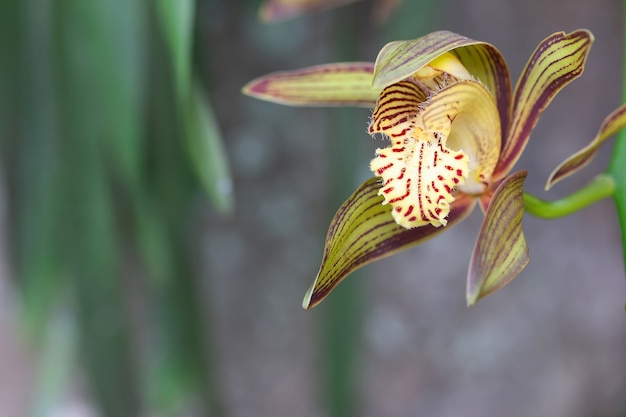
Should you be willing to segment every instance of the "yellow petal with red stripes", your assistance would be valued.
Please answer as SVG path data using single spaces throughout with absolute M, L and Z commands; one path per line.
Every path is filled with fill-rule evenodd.
M 410 130 L 417 115 L 419 110 L 419 106 L 426 101 L 430 92 L 421 84 L 410 80 L 406 80 L 392 85 L 382 90 L 375 107 L 369 127 L 369 134 L 383 133 L 390 137 L 403 136 Z

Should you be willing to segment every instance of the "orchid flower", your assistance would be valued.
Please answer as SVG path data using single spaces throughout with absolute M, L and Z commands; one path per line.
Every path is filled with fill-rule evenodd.
M 378 150 L 370 165 L 374 176 L 362 184 L 337 211 L 328 230 L 321 267 L 302 303 L 307 310 L 323 300 L 337 284 L 357 268 L 423 242 L 464 219 L 478 203 L 485 215 L 469 265 L 466 298 L 468 305 L 506 285 L 524 269 L 528 262 L 528 249 L 522 229 L 525 170 L 510 173 L 523 151 L 542 112 L 560 90 L 582 73 L 593 38 L 588 30 L 578 30 L 568 34 L 557 32 L 544 39 L 532 53 L 513 91 L 507 64 L 498 49 L 488 43 L 477 41 L 446 31 L 434 32 L 414 40 L 388 43 L 379 53 L 375 64 L 360 62 L 323 65 L 292 71 L 274 73 L 254 80 L 242 89 L 247 95 L 288 105 L 350 105 L 374 107 L 368 133 L 388 138 L 389 146 Z M 580 169 L 593 155 L 601 142 L 626 125 L 626 107 L 622 106 L 606 118 L 597 136 L 590 145 L 564 162 L 551 176 L 548 186 Z
M 264 0 L 259 11 L 259 16 L 262 21 L 269 22 L 281 21 L 297 17 L 301 15 L 333 8 L 355 2 L 360 0 Z M 401 0 L 376 0 L 372 14 L 378 22 L 385 21 L 393 11 L 399 4 Z

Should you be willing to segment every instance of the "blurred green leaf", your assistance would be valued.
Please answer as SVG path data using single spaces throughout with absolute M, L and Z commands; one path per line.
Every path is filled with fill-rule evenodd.
M 151 169 L 147 189 L 151 193 L 143 201 L 145 207 L 137 212 L 142 213 L 144 209 L 150 209 L 152 213 L 142 220 L 146 236 L 143 240 L 144 251 L 150 255 L 151 270 L 156 270 L 162 262 L 168 269 L 169 275 L 161 274 L 161 278 L 151 281 L 152 302 L 154 322 L 159 323 L 151 348 L 149 369 L 144 377 L 147 384 L 148 402 L 153 409 L 174 415 L 181 415 L 185 409 L 193 405 L 211 415 L 222 416 L 221 399 L 215 374 L 216 359 L 213 355 L 213 344 L 210 325 L 212 317 L 208 314 L 207 303 L 192 260 L 197 253 L 191 243 L 190 228 L 190 216 L 198 185 L 191 165 L 186 142 L 178 139 L 181 133 L 187 134 L 187 121 L 185 112 L 178 112 L 172 69 L 167 64 L 169 59 L 161 42 L 156 41 L 153 45 L 151 84 L 157 87 L 150 90 L 149 113 L 150 122 L 148 136 L 151 145 L 148 150 Z M 162 243 L 153 245 L 149 240 L 151 234 L 162 239 Z M 166 260 L 159 259 L 160 254 L 167 256 Z
M 233 205 L 232 180 L 227 156 L 223 144 L 219 129 L 211 107 L 199 84 L 195 82 L 190 98 L 190 103 L 187 113 L 186 127 L 187 149 L 191 164 L 205 190 L 218 210 L 223 213 L 231 212 Z
M 195 10 L 195 0 L 156 0 L 155 5 L 158 18 L 166 44 L 171 55 L 176 89 L 179 103 L 183 103 L 188 94 L 191 87 L 191 74 L 193 21 Z
M 187 403 L 195 398 L 199 391 L 197 372 L 198 357 L 194 354 L 189 354 L 192 336 L 189 331 L 188 312 L 188 302 L 182 301 L 181 296 L 188 284 L 188 271 L 185 266 L 184 252 L 179 247 L 186 238 L 180 229 L 187 214 L 187 207 L 192 191 L 192 177 L 186 163 L 182 142 L 175 139 L 182 128 L 177 115 L 174 82 L 171 76 L 172 70 L 165 65 L 167 59 L 160 42 L 154 44 L 152 84 L 160 87 L 152 89 L 149 102 L 150 124 L 148 134 L 151 146 L 148 152 L 153 171 L 149 174 L 149 195 L 143 195 L 137 210 L 140 244 L 151 279 L 151 312 L 154 322 L 159 323 L 151 346 L 150 361 L 144 377 L 148 403 L 152 409 L 163 411 L 168 415 L 178 415 Z
M 145 82 L 143 78 L 145 73 L 146 19 L 146 11 L 145 0 L 110 0 L 101 2 L 91 2 L 84 9 L 83 18 L 92 25 L 83 29 L 95 51 L 87 52 L 97 67 L 92 67 L 92 75 L 98 83 L 95 91 L 99 94 L 91 96 L 91 104 L 95 107 L 101 106 L 106 109 L 101 114 L 100 138 L 110 149 L 112 153 L 111 163 L 125 182 L 137 183 L 142 169 L 143 107 L 145 99 Z M 75 65 L 85 65 L 77 61 Z
M 137 366 L 131 353 L 131 323 L 126 296 L 126 286 L 119 250 L 119 238 L 110 172 L 117 172 L 119 154 L 109 151 L 121 148 L 110 146 L 115 141 L 137 143 L 140 133 L 138 128 L 139 104 L 134 98 L 140 93 L 127 93 L 126 88 L 139 88 L 136 83 L 140 58 L 130 58 L 123 44 L 134 44 L 142 34 L 136 31 L 141 27 L 141 0 L 113 0 L 106 2 L 85 2 L 81 0 L 65 0 L 58 3 L 55 15 L 57 19 L 59 88 L 60 136 L 63 140 L 61 156 L 63 209 L 57 220 L 61 223 L 64 237 L 63 248 L 77 308 L 77 321 L 80 334 L 79 351 L 83 359 L 94 401 L 104 416 L 137 416 L 141 407 L 137 383 Z M 138 164 L 129 161 L 122 179 L 134 178 Z
M 90 397 L 102 416 L 140 416 L 151 392 L 168 394 L 158 405 L 172 411 L 171 405 L 196 406 L 220 416 L 218 386 L 204 301 L 191 263 L 193 254 L 188 245 L 189 212 L 197 192 L 194 170 L 218 206 L 225 210 L 232 204 L 228 193 L 230 177 L 216 123 L 200 90 L 191 90 L 191 47 L 195 1 L 149 3 L 144 0 L 112 0 L 107 2 L 11 0 L 0 18 L 0 102 L 3 163 L 6 167 L 12 231 L 16 242 L 18 286 L 24 302 L 25 321 L 41 353 L 38 385 L 32 399 L 32 414 L 45 416 L 65 392 L 70 363 L 74 353 L 81 355 Z M 148 311 L 154 312 L 152 334 L 135 337 L 134 316 L 137 312 L 136 285 L 146 290 Z M 159 389 L 151 391 L 150 383 L 137 377 L 141 369 L 158 369 Z M 144 270 L 133 263 L 136 248 L 144 258 Z M 148 65 L 153 53 L 160 58 L 156 71 Z M 149 106 L 154 98 L 162 109 L 153 114 Z M 162 366 L 154 366 L 154 358 L 165 358 Z M 66 318 L 75 324 L 68 334 Z M 149 78 L 160 69 L 162 78 Z M 58 311 L 59 305 L 64 307 L 61 320 Z M 142 281 L 144 274 L 155 279 Z M 163 41 L 156 49 L 148 48 Z
M 125 277 L 122 273 L 117 245 L 118 239 L 111 198 L 106 180 L 103 162 L 98 155 L 93 143 L 81 149 L 81 167 L 85 169 L 84 177 L 66 181 L 68 188 L 66 196 L 71 203 L 67 213 L 74 220 L 69 236 L 69 247 L 73 261 L 71 274 L 75 288 L 76 310 L 80 334 L 79 351 L 84 360 L 85 369 L 89 378 L 91 392 L 98 407 L 105 416 L 138 415 L 141 407 L 140 395 L 137 383 L 137 366 L 131 351 L 131 340 L 132 324 L 126 291 Z M 75 143 L 73 148 L 79 148 Z
M 162 285 L 165 281 L 170 280 L 175 278 L 174 268 L 172 264 L 171 247 L 172 243 L 167 238 L 167 231 L 164 225 L 164 221 L 159 211 L 155 209 L 155 205 L 150 198 L 138 190 L 132 195 L 133 217 L 136 224 L 135 236 L 144 262 L 147 269 L 147 275 L 150 280 L 153 280 L 155 285 Z
M 58 297 L 67 291 L 67 277 L 59 243 L 60 229 L 57 219 L 61 209 L 59 164 L 61 156 L 58 151 L 60 140 L 58 133 L 57 89 L 55 84 L 53 8 L 44 0 L 29 0 L 19 4 L 20 28 L 19 92 L 17 126 L 18 141 L 13 141 L 14 157 L 5 156 L 8 164 L 15 164 L 13 184 L 16 189 L 13 203 L 17 218 L 15 234 L 17 241 L 17 258 L 16 267 L 20 280 L 24 311 L 23 320 L 30 335 L 35 343 L 47 324 L 48 316 Z
M 37 375 L 33 394 L 31 398 L 30 417 L 46 417 L 50 415 L 50 411 L 58 407 L 64 393 L 65 388 L 69 385 L 74 369 L 74 358 L 77 346 L 77 328 L 74 316 L 70 309 L 67 300 L 61 300 L 50 316 L 49 324 L 44 333 L 41 353 L 37 363 Z
M 17 0 L 4 0 L 2 12 L 0 15 L 0 58 L 2 62 L 0 66 L 0 144 L 5 145 L 12 129 L 14 128 L 14 121 L 16 116 L 17 86 L 18 88 L 17 78 L 19 61 L 18 56 L 18 43 L 14 40 L 19 38 L 18 17 L 19 4 Z
M 170 55 L 178 105 L 176 111 L 181 116 L 184 127 L 182 133 L 186 138 L 186 144 L 191 164 L 200 182 L 216 207 L 222 213 L 229 212 L 233 207 L 232 184 L 226 156 L 218 126 L 208 101 L 203 95 L 199 85 L 194 82 L 192 74 L 192 40 L 195 6 L 195 0 L 157 0 L 155 4 L 157 8 L 157 15 L 166 45 Z

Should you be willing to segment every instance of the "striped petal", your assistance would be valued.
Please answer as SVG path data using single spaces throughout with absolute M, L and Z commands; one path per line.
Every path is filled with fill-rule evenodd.
M 392 42 L 384 46 L 378 55 L 375 65 L 373 83 L 374 87 L 381 89 L 413 75 L 425 66 L 448 52 L 456 56 L 473 79 L 478 80 L 494 95 L 500 117 L 502 133 L 507 131 L 511 102 L 511 85 L 509 72 L 506 62 L 497 48 L 487 43 L 478 41 L 447 31 L 436 31 L 414 40 Z M 453 72 L 447 71 L 461 79 L 468 79 Z M 444 67 L 439 69 L 445 70 L 449 68 Z
M 546 190 L 550 188 L 555 184 L 565 178 L 573 174 L 588 164 L 594 157 L 598 148 L 608 139 L 626 126 L 626 105 L 622 105 L 605 118 L 596 136 L 587 146 L 568 158 L 557 167 L 550 175 L 545 186 Z
M 501 288 L 522 272 L 529 260 L 527 247 L 522 229 L 522 219 L 524 211 L 523 194 L 523 184 L 526 177 L 526 171 L 519 171 L 504 179 L 497 189 L 490 203 L 475 246 L 469 267 L 467 285 L 467 303 L 469 307 L 479 299 Z
M 383 258 L 427 240 L 445 229 L 426 226 L 409 230 L 397 225 L 391 214 L 391 207 L 382 204 L 383 198 L 377 194 L 381 186 L 378 179 L 372 178 L 360 186 L 339 209 L 332 220 L 326 239 L 323 260 L 316 279 L 307 292 L 303 301 L 303 308 L 310 309 L 322 301 L 334 287 L 353 271 L 376 260 Z M 461 194 L 455 201 L 450 211 L 448 227 L 466 217 L 474 206 L 475 198 Z
M 371 135 L 378 133 L 382 133 L 391 138 L 405 135 L 414 123 L 420 107 L 428 98 L 430 91 L 420 83 L 414 80 L 405 80 L 392 85 L 382 90 L 373 112 L 368 130 Z
M 294 18 L 307 13 L 315 12 L 340 6 L 346 4 L 354 2 L 359 0 L 266 0 L 262 5 L 259 11 L 259 16 L 262 21 L 267 22 L 276 22 Z
M 376 102 L 379 90 L 373 89 L 371 85 L 373 68 L 373 64 L 365 62 L 350 62 L 313 66 L 297 70 L 276 72 L 263 76 L 252 81 L 242 88 L 242 92 L 252 97 L 280 104 L 296 106 L 352 106 L 373 107 Z
M 531 133 L 543 111 L 559 91 L 569 83 L 581 75 L 593 38 L 592 34 L 586 30 L 579 30 L 568 34 L 558 32 L 548 37 L 542 41 L 532 55 L 525 68 L 516 87 L 513 103 L 514 104 L 510 130 L 502 151 L 501 159 L 496 171 L 496 179 L 502 178 L 510 171 L 518 159 L 526 145 Z

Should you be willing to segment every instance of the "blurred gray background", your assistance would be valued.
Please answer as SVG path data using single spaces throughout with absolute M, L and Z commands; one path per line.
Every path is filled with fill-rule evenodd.
M 448 0 L 435 3 L 406 0 L 386 24 L 377 27 L 370 19 L 372 2 L 366 1 L 282 23 L 262 25 L 256 17 L 258 2 L 209 1 L 198 5 L 196 50 L 211 50 L 203 57 L 213 103 L 225 141 L 235 179 L 236 211 L 230 218 L 221 218 L 200 203 L 196 216 L 200 264 L 217 343 L 218 373 L 227 416 L 239 417 L 327 417 L 325 343 L 336 308 L 332 304 L 335 293 L 311 312 L 301 310 L 301 298 L 317 273 L 327 224 L 338 206 L 331 190 L 338 177 L 330 168 L 340 140 L 354 148 L 351 179 L 355 187 L 368 176 L 367 164 L 378 144 L 364 133 L 370 110 L 288 108 L 251 99 L 239 93 L 245 82 L 269 72 L 328 62 L 356 60 L 372 61 L 385 42 L 417 37 L 436 29 L 446 29 L 496 45 L 507 59 L 514 81 L 538 42 L 558 30 L 590 29 L 596 38 L 583 76 L 560 93 L 543 115 L 517 168 L 529 170 L 526 189 L 540 198 L 554 199 L 580 187 L 605 168 L 612 143 L 605 147 L 590 167 L 545 193 L 542 186 L 553 167 L 593 138 L 604 116 L 621 103 L 623 9 L 620 1 L 545 0 L 541 1 Z M 357 316 L 349 355 L 356 385 L 356 415 L 365 417 L 608 416 L 625 415 L 626 289 L 620 235 L 612 202 L 606 201 L 566 218 L 547 221 L 525 216 L 524 229 L 532 262 L 512 284 L 468 309 L 464 298 L 466 269 L 483 214 L 477 209 L 466 221 L 425 244 L 369 266 L 340 285 L 337 297 L 351 298 Z M 35 357 L 17 328 L 7 255 L 3 257 L 0 286 L 0 417 L 22 416 L 36 380 Z M 96 416 L 77 374 L 75 386 L 54 416 Z M 349 135 L 336 125 L 345 119 L 356 121 Z

